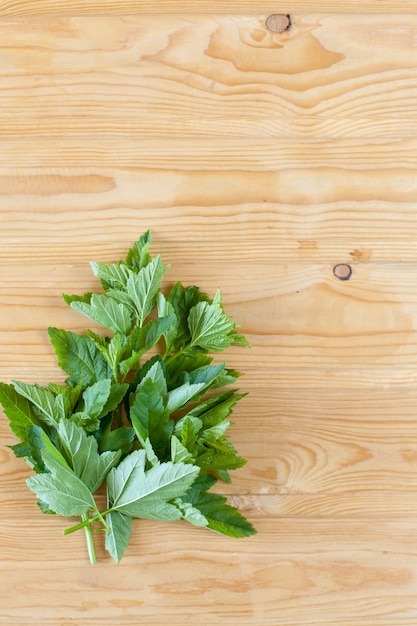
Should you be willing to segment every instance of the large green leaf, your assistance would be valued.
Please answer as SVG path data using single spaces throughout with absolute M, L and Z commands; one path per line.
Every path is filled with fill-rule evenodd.
M 115 300 L 105 295 L 99 294 L 92 294 L 90 303 L 74 301 L 70 304 L 72 308 L 82 313 L 91 319 L 114 332 L 118 332 L 126 334 L 130 331 L 132 325 L 131 318 L 131 314 L 129 308 L 122 303 Z
M 188 318 L 188 324 L 190 332 L 192 345 L 197 346 L 205 350 L 215 352 L 219 352 L 230 346 L 233 342 L 233 337 L 229 334 L 235 329 L 235 324 L 231 318 L 224 313 L 220 298 L 219 291 L 212 303 L 200 302 L 191 309 Z
M 15 391 L 31 402 L 40 420 L 51 426 L 56 427 L 60 419 L 65 417 L 65 410 L 62 396 L 56 396 L 49 390 L 36 384 L 34 385 L 18 381 L 12 381 Z
M 149 470 L 145 471 L 146 455 L 145 450 L 139 450 L 131 453 L 115 468 L 110 471 L 107 481 L 109 503 L 112 508 L 132 517 L 151 519 L 170 520 L 179 519 L 182 515 L 180 510 L 170 502 L 173 498 L 181 497 L 189 488 L 197 477 L 200 469 L 190 464 L 166 462 L 156 465 Z
M 35 493 L 40 500 L 47 504 L 50 509 L 56 513 L 65 516 L 81 515 L 85 513 L 90 509 L 95 509 L 95 503 L 92 494 L 84 483 L 72 472 L 62 467 L 56 467 L 53 473 L 41 474 L 30 478 L 26 480 L 29 489 Z
M 28 437 L 28 427 L 34 424 L 40 424 L 41 421 L 34 412 L 32 402 L 29 402 L 28 399 L 16 391 L 13 385 L 0 382 L 0 403 L 2 404 L 4 412 L 8 418 L 12 432 L 22 441 L 27 441 Z
M 49 327 L 48 331 L 50 338 L 58 358 L 59 366 L 70 376 L 70 380 L 83 386 L 87 386 L 103 378 L 107 378 L 111 377 L 111 370 L 107 362 L 100 353 L 92 340 L 87 337 L 78 335 L 70 331 Z

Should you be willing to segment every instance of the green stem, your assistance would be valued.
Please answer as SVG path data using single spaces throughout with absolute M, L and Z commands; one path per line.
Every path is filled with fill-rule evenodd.
M 70 534 L 88 526 L 91 528 L 92 524 L 98 521 L 102 521 L 105 527 L 107 527 L 104 521 L 104 516 L 111 512 L 113 509 L 110 508 L 101 513 L 97 512 L 98 513 L 91 518 L 87 513 L 80 517 L 82 521 L 78 524 L 64 530 L 64 535 Z
M 194 346 L 193 342 L 190 342 L 177 352 L 166 358 L 165 357 L 167 355 L 164 355 L 164 360 L 165 364 L 168 364 L 188 350 Z
M 81 516 L 82 521 L 87 523 L 84 528 L 85 528 L 86 539 L 88 552 L 91 564 L 94 565 L 97 563 L 95 551 L 91 525 L 90 523 L 90 517 L 88 512 Z

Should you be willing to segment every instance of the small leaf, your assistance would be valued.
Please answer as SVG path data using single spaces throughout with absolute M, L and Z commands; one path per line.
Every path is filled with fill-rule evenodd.
M 151 233 L 148 229 L 139 239 L 128 252 L 126 256 L 125 262 L 128 267 L 133 270 L 136 271 L 140 270 L 145 267 L 151 262 L 152 258 L 148 252 L 149 247 L 151 243 Z
M 191 452 L 193 451 L 196 442 L 197 436 L 202 427 L 202 423 L 200 419 L 195 417 L 189 416 L 185 416 L 177 421 L 175 425 L 175 432 L 181 436 L 181 440 L 182 444 L 185 448 Z
M 186 405 L 187 403 L 204 389 L 206 388 L 206 383 L 201 383 L 191 384 L 188 382 L 181 385 L 181 386 L 171 390 L 168 394 L 168 398 L 166 407 L 169 412 L 172 412 Z
M 125 290 L 130 273 L 129 268 L 124 263 L 110 264 L 106 264 L 99 262 L 91 262 L 90 265 L 95 276 L 100 279 L 103 287 L 106 291 L 111 288 L 120 289 Z
M 99 416 L 97 417 L 101 418 L 118 408 L 122 401 L 129 387 L 128 383 L 113 383 L 110 388 L 110 392 L 106 402 L 105 403 Z
M 221 470 L 226 470 L 237 469 L 245 465 L 247 461 L 243 458 L 238 456 L 234 453 L 226 453 L 212 449 L 206 449 L 206 451 L 201 454 L 196 458 L 195 463 L 200 466 L 203 470 L 207 471 L 220 469 Z
M 88 292 L 82 295 L 74 295 L 62 294 L 62 296 L 65 302 L 69 305 L 73 302 L 83 302 L 90 303 L 92 292 Z
M 129 542 L 132 530 L 132 518 L 125 515 L 117 511 L 112 511 L 106 515 L 106 522 L 108 529 L 106 532 L 105 543 L 105 547 L 116 562 L 119 563 Z
M 215 484 L 216 478 L 209 476 L 200 476 L 193 484 L 189 490 L 182 498 L 182 500 L 188 502 L 194 507 L 198 509 L 207 521 L 208 528 L 217 532 L 236 538 L 245 537 L 256 534 L 256 531 L 250 522 L 245 518 L 233 507 L 228 504 L 226 497 L 206 492 Z
M 85 389 L 82 395 L 83 401 L 83 406 L 82 410 L 89 414 L 92 417 L 98 417 L 101 415 L 110 395 L 111 385 L 111 380 L 107 378 L 106 379 L 102 379 L 91 385 Z
M 191 341 L 191 336 L 187 321 L 191 309 L 197 304 L 204 301 L 210 302 L 209 297 L 196 286 L 191 286 L 186 288 L 178 281 L 172 289 L 166 301 L 172 306 L 175 313 L 176 319 L 175 336 L 170 336 L 170 350 L 174 351 L 178 351 Z
M 181 510 L 183 518 L 187 521 L 194 525 L 201 527 L 208 527 L 208 521 L 201 512 L 201 511 L 189 503 L 180 498 L 176 498 L 174 501 L 175 505 Z
M 163 399 L 167 394 L 167 386 L 163 364 L 158 354 L 151 358 L 140 371 L 141 379 L 137 389 L 138 391 L 143 386 L 146 380 L 150 380 L 154 383 L 155 389 Z
M 156 299 L 156 295 L 158 291 L 166 268 L 162 265 L 161 257 L 158 255 L 145 267 L 138 274 L 131 272 L 126 286 L 128 294 L 132 300 L 134 302 L 139 320 L 139 326 L 142 326 L 145 319 L 154 307 Z
M 139 388 L 134 397 L 134 401 L 130 410 L 130 415 L 131 421 L 141 445 L 144 446 L 144 442 L 148 438 L 159 459 L 164 460 L 169 457 L 170 441 L 174 426 L 174 422 L 169 419 L 169 411 L 165 408 L 163 397 L 155 382 L 151 378 L 147 378 Z
M 193 462 L 194 460 L 192 455 L 189 451 L 174 434 L 171 438 L 171 459 L 173 463 L 182 462 Z

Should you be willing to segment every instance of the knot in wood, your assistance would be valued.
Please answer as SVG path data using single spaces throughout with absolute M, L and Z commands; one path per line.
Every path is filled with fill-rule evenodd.
M 291 25 L 291 19 L 290 15 L 280 14 L 274 14 L 269 16 L 266 20 L 265 24 L 268 30 L 272 31 L 270 32 L 281 33 L 287 31 Z
M 333 271 L 334 274 L 339 280 L 344 281 L 349 280 L 352 274 L 352 268 L 350 265 L 346 264 L 338 264 L 334 266 Z

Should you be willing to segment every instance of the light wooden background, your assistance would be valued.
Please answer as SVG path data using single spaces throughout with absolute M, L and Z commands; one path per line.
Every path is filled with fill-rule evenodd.
M 270 12 L 289 11 L 280 1 L 161 2 L 129 1 L 78 2 L 18 0 L 0 2 L 0 378 L 43 383 L 63 380 L 44 330 L 49 324 L 82 332 L 86 320 L 66 307 L 60 295 L 97 288 L 87 261 L 116 261 L 146 228 L 153 230 L 153 250 L 171 264 L 166 283 L 179 279 L 212 293 L 220 286 L 227 310 L 241 323 L 254 348 L 228 350 L 228 364 L 246 372 L 240 387 L 251 394 L 236 408 L 232 439 L 249 464 L 234 474 L 233 484 L 222 488 L 259 529 L 256 537 L 237 541 L 180 523 L 136 522 L 131 544 L 120 566 L 113 564 L 97 541 L 99 565 L 90 567 L 82 533 L 63 538 L 66 520 L 42 516 L 24 482 L 29 469 L 4 446 L 15 442 L 4 417 L 0 421 L 0 623 L 81 626 L 144 624 L 250 624 L 415 625 L 417 621 L 417 10 L 416 2 L 317 2 L 293 2 L 292 29 L 282 34 L 268 32 L 264 23 Z M 341 282 L 332 271 L 340 263 L 352 265 L 351 280 Z

